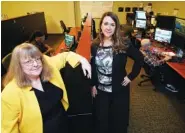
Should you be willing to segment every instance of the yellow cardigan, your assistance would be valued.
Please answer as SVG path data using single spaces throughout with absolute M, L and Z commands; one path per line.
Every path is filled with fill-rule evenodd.
M 14 79 L 9 83 L 7 84 L 2 93 L 2 133 L 43 133 L 43 126 L 41 113 L 39 105 L 36 97 L 34 91 L 30 91 L 32 87 L 27 87 L 21 88 L 17 86 L 15 79 Z M 52 77 L 49 81 L 63 90 L 63 97 L 61 101 L 65 109 L 66 110 L 67 110 L 69 106 L 68 99 L 64 83 L 59 71 L 61 68 L 65 67 L 66 62 L 70 62 L 69 63 L 73 68 L 77 66 L 79 63 L 80 56 L 72 52 L 65 52 L 52 57 L 44 56 L 44 57 L 48 62 L 49 65 L 51 65 L 52 71 Z

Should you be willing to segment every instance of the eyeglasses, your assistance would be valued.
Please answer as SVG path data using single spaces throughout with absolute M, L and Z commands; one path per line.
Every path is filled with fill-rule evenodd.
M 22 65 L 29 66 L 33 66 L 36 61 L 37 65 L 39 64 L 39 66 L 42 62 L 41 63 L 41 58 L 32 58 L 34 59 L 29 59 L 20 63 L 24 64 Z

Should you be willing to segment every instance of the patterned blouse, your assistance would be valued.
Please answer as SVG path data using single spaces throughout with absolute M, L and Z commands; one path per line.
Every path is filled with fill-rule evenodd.
M 99 85 L 98 84 L 98 89 L 99 89 L 106 92 L 112 92 L 112 69 L 113 57 L 113 53 L 112 46 L 108 47 L 99 47 L 97 51 L 97 53 L 95 59 L 95 63 L 97 66 L 97 73 Z

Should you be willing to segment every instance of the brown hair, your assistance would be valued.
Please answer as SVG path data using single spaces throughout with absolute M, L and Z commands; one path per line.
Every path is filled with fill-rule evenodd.
M 100 31 L 97 38 L 96 38 L 95 42 L 99 42 L 98 41 L 102 44 L 103 44 L 104 36 L 102 33 L 102 31 L 101 26 L 105 17 L 108 16 L 112 18 L 115 23 L 116 26 L 114 34 L 112 36 L 112 40 L 114 44 L 113 45 L 113 50 L 117 52 L 125 51 L 126 50 L 128 46 L 126 42 L 125 43 L 125 39 L 121 36 L 120 31 L 120 23 L 117 15 L 112 12 L 105 12 L 102 16 L 100 20 L 100 21 L 99 25 Z
M 12 55 L 9 68 L 7 73 L 3 81 L 3 86 L 7 85 L 12 79 L 15 79 L 16 81 L 18 86 L 22 88 L 23 87 L 30 86 L 31 84 L 31 82 L 27 77 L 23 71 L 20 62 L 20 58 L 23 57 L 29 57 L 34 58 L 39 56 L 41 59 L 43 67 L 42 71 L 40 76 L 43 81 L 48 81 L 51 77 L 51 69 L 47 62 L 46 61 L 43 57 L 42 53 L 40 52 L 38 48 L 33 45 L 29 43 L 23 43 L 15 47 L 12 53 Z

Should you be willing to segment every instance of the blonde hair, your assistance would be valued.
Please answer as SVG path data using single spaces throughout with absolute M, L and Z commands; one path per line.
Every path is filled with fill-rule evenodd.
M 15 79 L 17 83 L 17 84 L 20 88 L 28 86 L 31 86 L 31 82 L 30 80 L 25 74 L 22 69 L 22 67 L 20 63 L 20 58 L 25 58 L 32 57 L 30 58 L 40 57 L 40 58 L 42 62 L 42 67 L 43 65 L 42 71 L 40 77 L 41 75 L 41 80 L 46 81 L 47 81 L 51 78 L 52 74 L 51 69 L 47 62 L 46 61 L 43 57 L 42 53 L 40 52 L 38 48 L 33 45 L 29 43 L 23 43 L 15 47 L 12 53 L 12 55 L 9 68 L 7 73 L 3 81 L 3 85 L 5 86 L 13 79 Z

